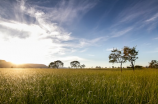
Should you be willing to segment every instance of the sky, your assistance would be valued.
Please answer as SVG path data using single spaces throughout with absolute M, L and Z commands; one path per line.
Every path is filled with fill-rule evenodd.
M 80 62 L 80 64 L 84 64 L 88 67 L 94 67 L 98 66 L 105 67 L 120 66 L 120 64 L 114 63 L 116 64 L 109 63 L 109 55 L 113 48 L 117 48 L 121 50 L 124 46 L 135 47 L 139 51 L 138 55 L 138 59 L 136 60 L 135 65 L 148 66 L 151 60 L 158 60 L 158 0 L 0 0 L 0 59 L 4 60 L 18 64 L 27 63 L 36 63 L 48 65 L 51 62 L 58 60 L 64 61 L 64 67 L 70 67 L 70 62 L 76 60 Z M 125 67 L 130 65 L 130 62 L 127 62 L 122 65 Z

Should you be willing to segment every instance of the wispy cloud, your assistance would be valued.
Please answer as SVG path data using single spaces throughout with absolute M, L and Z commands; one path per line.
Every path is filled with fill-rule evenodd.
M 144 43 L 141 45 L 146 46 L 148 46 L 152 44 L 150 43 Z
M 148 1 L 134 1 L 131 3 L 130 4 L 128 7 L 121 12 L 120 13 L 118 17 L 119 20 L 122 20 L 119 22 L 129 22 L 138 20 L 139 21 L 141 17 L 141 20 L 143 20 L 151 15 L 145 16 L 147 17 L 142 17 L 142 15 L 146 15 L 152 13 L 150 12 L 155 10 L 156 11 L 158 7 L 154 4 L 158 2 L 155 0 L 151 0 L 150 2 Z
M 72 53 L 76 52 L 76 50 L 72 48 L 71 49 L 71 53 Z
M 79 52 L 83 52 L 82 53 L 88 50 L 87 48 L 82 50 Z
M 155 14 L 151 16 L 147 18 L 149 19 L 146 19 L 143 23 L 143 25 L 147 27 L 147 30 L 151 31 L 157 27 L 158 25 L 157 26 L 158 21 L 157 23 L 158 19 L 158 13 Z
M 149 51 L 146 53 L 158 53 L 158 51 Z
M 93 2 L 89 3 L 89 0 L 85 1 L 82 0 L 77 2 L 73 0 L 65 1 L 66 0 L 61 0 L 61 2 L 60 0 L 56 6 L 51 8 L 49 7 L 47 7 L 35 5 L 34 8 L 39 10 L 40 11 L 44 10 L 46 11 L 41 13 L 44 14 L 43 18 L 48 19 L 46 20 L 51 19 L 51 21 L 57 22 L 59 24 L 69 24 L 73 22 L 75 19 L 75 23 L 76 22 L 82 18 L 82 16 L 86 13 L 92 8 L 96 5 L 96 2 Z M 33 10 L 31 9 L 30 8 L 31 12 L 30 12 L 32 16 L 32 14 Z M 78 18 L 77 21 L 76 20 L 76 18 Z
M 90 54 L 88 54 L 88 56 L 92 56 L 92 57 L 96 55 Z
M 131 28 L 126 28 L 126 29 L 119 31 L 117 31 L 111 34 L 115 34 L 111 37 L 119 37 L 126 34 L 127 33 L 133 29 Z
M 106 36 L 102 37 L 98 37 L 93 39 L 79 39 L 79 47 L 93 46 L 97 46 L 98 44 L 97 43 L 108 40 L 108 37 Z
M 118 28 L 118 29 L 123 28 L 125 29 L 127 25 L 131 25 L 129 26 L 131 27 L 135 30 L 139 30 L 143 28 L 146 28 L 146 30 L 150 30 L 148 31 L 155 29 L 157 26 L 158 15 L 157 11 L 158 7 L 154 4 L 157 4 L 158 3 L 157 0 L 152 0 L 150 1 L 133 1 L 127 6 L 129 7 L 126 7 L 118 13 L 118 14 L 114 20 L 115 24 L 112 24 L 110 28 L 110 29 L 114 29 Z M 123 29 L 119 30 L 121 31 Z
M 153 38 L 157 40 L 158 38 L 157 36 L 156 38 Z
M 11 3 L 7 2 L 2 2 L 6 7 L 0 5 L 0 11 L 1 9 L 0 16 L 0 46 L 2 50 L 1 52 L 0 50 L 0 57 L 3 59 L 10 61 L 18 61 L 30 63 L 45 63 L 45 64 L 49 63 L 52 59 L 71 60 L 82 60 L 84 59 L 76 56 L 72 56 L 64 57 L 64 55 L 68 53 L 75 52 L 76 48 L 84 47 L 90 44 L 98 42 L 101 39 L 93 39 L 88 41 L 85 39 L 77 39 L 71 35 L 71 32 L 69 32 L 62 27 L 63 24 L 68 24 L 72 22 L 77 18 L 82 18 L 83 15 L 96 4 L 94 3 L 89 3 L 86 1 L 81 1 L 78 3 L 74 2 L 76 1 L 71 0 L 67 2 L 63 0 L 57 4 L 58 5 L 52 8 L 51 7 L 47 7 L 31 4 L 24 0 L 18 0 Z M 74 44 L 79 44 L 79 47 L 74 48 L 73 44 L 75 40 L 77 42 Z M 53 59 L 54 56 L 59 56 L 57 57 Z M 10 6 L 9 8 L 7 5 L 8 3 Z
M 107 48 L 106 51 L 112 51 L 114 49 L 112 48 Z
M 85 61 L 86 59 L 76 56 L 68 56 L 64 57 L 54 57 L 53 61 L 54 59 L 54 61 L 57 60 L 61 60 L 65 62 L 70 62 L 75 60 L 76 61 Z
M 151 22 L 157 19 L 158 17 L 158 13 L 155 14 L 155 15 L 150 18 L 145 21 L 147 22 Z

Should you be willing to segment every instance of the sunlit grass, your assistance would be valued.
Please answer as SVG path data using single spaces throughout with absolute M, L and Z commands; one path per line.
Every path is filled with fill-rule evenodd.
M 16 68 L 8 69 L 2 68 L 0 71 L 0 104 L 3 103 L 9 104 L 12 103 L 19 103 L 28 104 L 26 103 L 39 104 L 44 103 L 51 104 L 55 103 L 56 104 L 66 103 L 69 104 L 74 103 L 72 104 L 81 103 L 91 103 L 96 104 L 107 103 L 111 104 L 112 103 L 122 103 L 126 104 L 133 103 L 149 103 L 158 104 L 158 69 L 147 69 L 137 70 L 133 71 L 124 69 L 122 73 L 119 69 L 113 70 L 92 70 L 60 69 L 20 69 Z

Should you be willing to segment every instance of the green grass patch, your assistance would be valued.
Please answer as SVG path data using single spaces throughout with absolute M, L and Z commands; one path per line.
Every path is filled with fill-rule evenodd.
M 21 103 L 26 104 L 75 104 L 83 104 L 81 103 L 88 104 L 101 104 L 105 103 L 112 104 L 120 103 L 125 104 L 138 103 L 142 104 L 149 103 L 158 104 L 158 70 L 154 69 L 145 69 L 132 71 L 132 70 L 123 69 L 123 72 L 121 73 L 120 69 L 102 70 L 103 69 L 98 70 L 84 69 L 44 69 L 22 69 L 14 68 L 10 69 L 2 68 L 0 71 L 0 104 L 17 104 Z

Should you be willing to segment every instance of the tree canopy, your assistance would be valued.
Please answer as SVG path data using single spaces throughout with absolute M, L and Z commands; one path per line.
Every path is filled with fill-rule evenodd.
M 80 66 L 80 62 L 78 61 L 74 61 L 70 62 L 71 69 L 72 68 L 79 68 Z
M 84 64 L 79 66 L 82 68 L 85 68 L 85 65 Z
M 158 66 L 158 61 L 154 60 L 151 60 L 151 62 L 149 62 L 149 67 L 152 68 L 157 68 Z
M 63 67 L 64 63 L 62 61 L 58 60 L 53 62 L 52 61 L 49 65 L 49 68 L 56 68 Z

